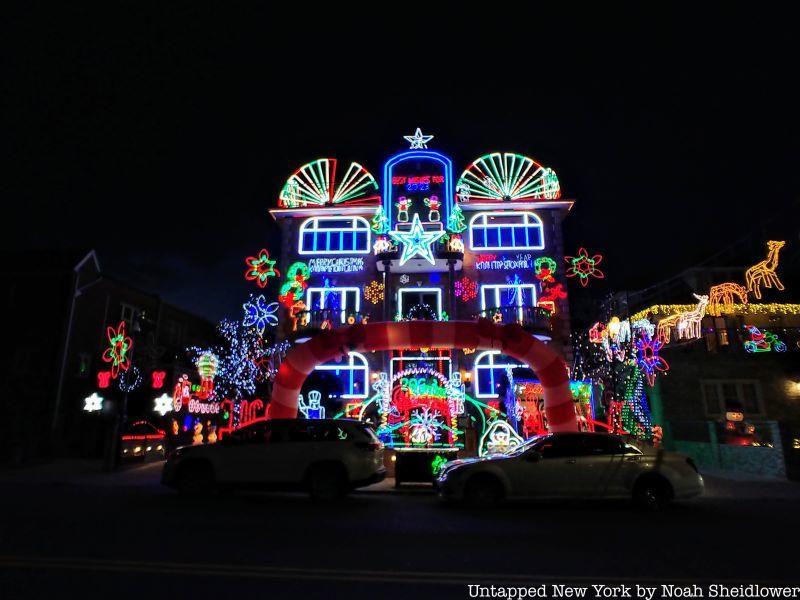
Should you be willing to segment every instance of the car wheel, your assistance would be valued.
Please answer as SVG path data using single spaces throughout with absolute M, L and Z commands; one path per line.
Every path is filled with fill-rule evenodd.
M 649 479 L 636 484 L 634 489 L 633 498 L 635 505 L 640 509 L 652 512 L 660 511 L 667 507 L 670 501 L 671 497 L 668 485 L 664 482 L 657 479 Z
M 493 505 L 499 503 L 503 498 L 504 492 L 502 484 L 495 477 L 489 476 L 476 476 L 468 481 L 464 493 L 464 500 L 467 505 L 477 507 L 484 507 Z
M 313 467 L 309 475 L 309 492 L 312 499 L 316 501 L 331 501 L 340 499 L 347 495 L 349 482 L 346 473 L 342 467 L 337 465 L 320 465 Z
M 188 497 L 201 497 L 210 495 L 215 490 L 215 481 L 213 471 L 210 465 L 203 463 L 195 463 L 186 465 L 180 470 L 176 478 L 176 488 L 180 495 Z

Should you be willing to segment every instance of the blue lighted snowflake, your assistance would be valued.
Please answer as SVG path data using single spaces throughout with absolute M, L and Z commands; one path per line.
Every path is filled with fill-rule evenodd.
M 279 305 L 277 302 L 267 303 L 264 295 L 260 295 L 254 299 L 251 295 L 251 301 L 243 304 L 244 314 L 243 326 L 255 326 L 259 334 L 262 335 L 267 325 L 276 326 L 279 320 L 276 315 Z

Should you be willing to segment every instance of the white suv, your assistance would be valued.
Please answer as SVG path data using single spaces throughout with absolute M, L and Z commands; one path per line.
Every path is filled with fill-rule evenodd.
M 632 498 L 637 504 L 650 509 L 659 509 L 673 499 L 689 498 L 701 494 L 704 486 L 703 480 L 692 460 L 684 455 L 652 449 L 643 451 L 613 435 L 594 433 L 555 433 L 532 438 L 509 453 L 454 461 L 445 465 L 440 472 L 437 482 L 441 494 L 445 499 L 463 500 L 476 505 L 493 503 L 503 499 Z
M 320 420 L 275 419 L 252 424 L 234 432 L 216 444 L 185 446 L 177 448 L 166 460 L 161 482 L 187 495 L 201 495 L 220 488 L 249 487 L 272 489 L 305 489 L 316 499 L 332 499 L 346 495 L 350 489 L 378 482 L 385 478 L 386 470 L 383 464 L 383 445 L 369 426 L 354 420 Z

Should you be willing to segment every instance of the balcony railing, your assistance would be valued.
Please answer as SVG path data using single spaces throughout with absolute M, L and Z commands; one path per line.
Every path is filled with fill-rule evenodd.
M 358 311 L 335 309 L 317 309 L 319 310 L 304 311 L 297 313 L 297 332 L 303 332 L 307 333 L 316 330 L 331 329 L 364 322 L 369 319 L 369 314 L 363 313 Z
M 540 307 L 522 306 L 502 306 L 498 307 L 488 308 L 474 315 L 478 318 L 487 318 L 501 324 L 517 323 L 525 328 L 542 332 L 549 332 L 551 329 L 551 311 Z

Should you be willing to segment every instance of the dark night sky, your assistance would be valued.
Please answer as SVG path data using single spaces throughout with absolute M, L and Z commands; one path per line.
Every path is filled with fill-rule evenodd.
M 649 285 L 742 240 L 786 239 L 797 247 L 800 201 L 797 53 L 789 16 L 725 8 L 725 13 L 701 15 L 694 9 L 675 9 L 675 13 L 581 12 L 579 20 L 553 14 L 540 3 L 524 3 L 526 9 L 486 5 L 473 14 L 461 3 L 449 16 L 397 4 L 397 15 L 368 17 L 353 8 L 322 14 L 304 3 L 296 15 L 228 9 L 226 3 L 128 4 L 103 7 L 20 8 L 6 22 L 3 128 L 4 163 L 3 202 L 13 217 L 4 221 L 3 245 L 13 249 L 95 247 L 103 266 L 116 276 L 162 293 L 166 299 L 214 319 L 235 313 L 252 288 L 243 282 L 244 257 L 273 242 L 275 230 L 267 213 L 287 176 L 300 164 L 325 155 L 361 162 L 378 177 L 385 158 L 407 146 L 401 137 L 418 127 L 436 136 L 430 147 L 452 155 L 457 174 L 474 158 L 488 151 L 516 151 L 533 157 L 557 171 L 565 197 L 578 200 L 567 226 L 567 249 L 582 246 L 605 254 L 606 279 L 594 293 Z M 763 258 L 748 249 L 743 265 Z

